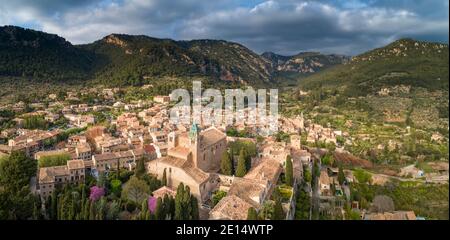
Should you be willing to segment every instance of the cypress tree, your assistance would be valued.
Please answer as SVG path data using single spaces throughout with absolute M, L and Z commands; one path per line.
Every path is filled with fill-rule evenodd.
M 64 216 L 63 212 L 64 204 L 63 200 L 64 196 L 62 195 L 61 194 L 58 198 L 58 202 L 57 207 L 58 205 L 57 215 L 57 219 L 60 220 L 64 220 Z
M 70 205 L 68 213 L 68 220 L 74 220 L 75 218 L 76 212 L 75 205 L 75 201 L 76 200 L 72 199 L 71 198 Z
M 305 164 L 303 167 L 303 179 L 305 183 L 311 183 L 312 178 L 311 173 L 311 172 L 307 166 Z
M 170 216 L 171 212 L 170 214 L 170 200 L 168 194 L 165 194 L 163 200 L 162 199 L 164 213 L 165 213 L 164 219 L 165 219 L 169 216 Z
M 199 218 L 199 211 L 197 198 L 191 195 L 191 202 L 190 200 L 191 208 L 191 212 L 192 210 L 191 216 L 191 220 L 198 220 Z
M 345 181 L 345 175 L 343 171 L 342 165 L 340 163 L 339 167 L 338 176 L 338 181 L 341 186 Z
M 167 180 L 166 171 L 166 167 L 163 171 L 163 173 L 161 182 L 162 186 L 167 186 Z
M 236 176 L 238 177 L 242 177 L 247 173 L 246 164 L 245 153 L 243 149 L 241 149 L 238 161 L 238 163 L 236 171 Z
M 105 188 L 106 183 L 106 179 L 105 172 L 104 174 L 103 172 L 99 174 L 97 184 L 96 184 L 98 187 Z
M 175 219 L 175 197 L 174 199 L 171 195 L 169 198 L 168 210 L 169 209 L 168 211 L 170 216 L 170 219 Z
M 256 210 L 252 207 L 251 206 L 248 210 L 247 215 L 247 220 L 258 220 L 257 214 Z
M 144 199 L 141 205 L 140 221 L 141 220 L 147 220 L 148 217 L 147 216 L 149 213 L 148 204 L 148 200 L 146 199 Z
M 182 200 L 183 210 L 183 220 L 189 220 L 192 215 L 192 210 L 191 201 L 190 197 L 191 197 L 190 193 L 190 189 L 189 186 L 185 186 L 185 189 L 184 194 Z
M 221 172 L 222 174 L 231 176 L 233 174 L 232 170 L 233 166 L 232 166 L 233 164 L 230 156 L 228 152 L 226 151 L 224 151 L 223 155 L 222 153 L 221 164 Z
M 292 188 L 293 184 L 293 167 L 292 160 L 290 155 L 288 155 L 286 160 L 285 173 L 285 178 L 287 185 L 291 186 Z
M 182 197 L 183 199 L 185 189 L 184 188 L 184 184 L 182 183 L 180 183 L 177 189 L 177 193 L 175 199 L 174 220 L 183 220 L 183 207 Z
M 89 213 L 89 218 L 87 219 L 91 220 L 95 220 L 96 215 L 95 210 L 95 202 L 91 201 L 90 200 Z
M 58 214 L 58 208 L 57 203 L 58 201 L 57 196 L 55 191 L 53 191 L 51 196 L 50 203 L 50 219 L 53 220 L 57 220 Z
M 116 174 L 116 179 L 119 179 L 120 177 L 120 159 L 117 159 L 117 164 L 116 162 L 117 167 Z
M 165 215 L 163 201 L 160 197 L 159 199 L 158 197 L 155 211 L 155 218 L 158 220 L 163 220 L 165 219 Z
M 314 161 L 314 163 L 312 173 L 312 180 L 311 184 L 313 187 L 314 189 L 317 185 L 318 179 L 320 176 L 320 168 L 317 162 L 318 161 Z
M 99 220 L 104 220 L 106 211 L 106 198 L 104 197 L 103 196 L 97 204 L 97 212 L 96 219 Z
M 275 202 L 273 218 L 272 220 L 284 220 L 285 218 L 284 212 L 282 207 L 281 202 L 278 198 Z
M 144 175 L 146 171 L 145 172 L 145 167 L 144 158 L 140 158 L 137 163 L 137 164 L 135 172 L 136 178 L 137 176 L 140 180 L 141 179 L 143 175 L 144 177 Z
M 247 173 L 251 168 L 251 157 L 246 149 L 243 147 L 244 154 L 246 169 Z
M 231 147 L 230 152 L 229 154 L 232 168 L 231 169 L 232 174 L 235 174 L 236 168 L 235 170 L 234 160 L 234 156 L 235 154 L 233 149 Z
M 34 201 L 33 206 L 32 219 L 35 220 L 39 220 L 39 215 L 40 217 L 39 210 L 37 207 L 37 203 L 35 202 Z
M 90 206 L 89 202 L 90 203 L 88 199 L 87 198 L 82 201 L 84 201 L 83 208 L 83 212 L 82 219 L 85 220 L 89 220 L 89 214 Z
M 80 207 L 80 212 L 83 213 L 84 211 L 85 200 L 86 198 L 84 189 L 82 189 L 81 192 Z

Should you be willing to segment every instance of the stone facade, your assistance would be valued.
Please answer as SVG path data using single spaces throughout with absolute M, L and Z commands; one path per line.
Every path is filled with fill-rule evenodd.
M 189 133 L 171 132 L 168 136 L 168 151 L 166 157 L 159 158 L 154 161 L 150 161 L 147 166 L 149 172 L 161 178 L 165 170 L 169 187 L 176 189 L 180 183 L 189 186 L 191 193 L 198 198 L 200 202 L 204 202 L 208 200 L 213 192 L 217 187 L 217 178 L 212 177 L 211 173 L 217 173 L 220 169 L 220 162 L 223 152 L 226 151 L 226 135 L 219 130 L 213 127 L 202 131 L 194 124 Z
M 40 168 L 39 172 L 38 191 L 41 197 L 44 198 L 50 196 L 57 186 L 61 186 L 65 184 L 79 184 L 84 182 L 86 173 L 85 169 L 84 160 L 72 160 L 67 162 L 67 165 L 61 166 L 48 167 Z

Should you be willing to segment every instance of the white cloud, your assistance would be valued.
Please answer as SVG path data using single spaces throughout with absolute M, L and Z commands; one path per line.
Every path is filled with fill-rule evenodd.
M 361 6 L 350 8 L 343 8 L 326 3 L 314 2 L 297 2 L 289 1 L 284 3 L 269 1 L 258 5 L 251 9 L 227 10 L 212 13 L 185 23 L 180 29 L 181 36 L 185 38 L 209 37 L 218 38 L 223 37 L 240 42 L 253 47 L 258 51 L 269 50 L 268 45 L 273 50 L 287 54 L 291 54 L 303 50 L 333 50 L 339 53 L 352 54 L 387 43 L 386 40 L 391 40 L 400 37 L 412 36 L 448 34 L 448 21 L 442 20 L 425 20 L 413 12 L 406 10 L 392 9 L 377 7 L 366 8 Z
M 259 52 L 266 51 L 273 51 L 285 54 L 291 54 L 300 51 L 314 50 L 350 54 L 358 53 L 384 44 L 401 37 L 416 37 L 422 39 L 448 41 L 448 4 L 447 0 L 388 1 L 384 0 L 315 0 L 268 0 L 252 6 L 243 0 L 128 0 L 64 1 L 56 0 L 34 1 L 28 0 L 8 1 L 0 0 L 0 24 L 15 24 L 36 26 L 44 31 L 59 34 L 74 43 L 88 43 L 111 33 L 145 34 L 156 37 L 183 39 L 214 38 L 239 42 Z M 433 5 L 426 5 L 431 1 Z M 447 6 L 444 10 L 441 6 Z

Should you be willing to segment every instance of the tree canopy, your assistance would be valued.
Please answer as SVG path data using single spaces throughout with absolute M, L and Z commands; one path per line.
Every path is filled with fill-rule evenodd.
M 122 191 L 122 198 L 124 198 L 137 204 L 141 204 L 140 203 L 149 196 L 150 192 L 149 186 L 147 184 L 144 180 L 141 180 L 136 177 L 131 177 L 130 179 L 125 185 Z

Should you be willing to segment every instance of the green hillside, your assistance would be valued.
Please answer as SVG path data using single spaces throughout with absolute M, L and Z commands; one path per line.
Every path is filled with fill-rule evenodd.
M 219 83 L 238 84 L 264 85 L 272 82 L 272 68 L 269 61 L 241 45 L 235 43 L 218 40 L 175 41 L 170 39 L 159 39 L 141 35 L 135 36 L 120 34 L 112 34 L 90 44 L 75 46 L 64 39 L 55 35 L 13 26 L 0 27 L 0 79 L 4 79 L 0 83 L 8 82 L 12 79 L 24 78 L 33 82 L 68 82 L 83 83 L 87 82 L 118 86 L 137 85 L 158 81 L 167 77 L 178 78 L 206 77 Z
M 356 97 L 378 92 L 381 88 L 386 86 L 407 85 L 414 87 L 422 87 L 432 91 L 437 90 L 448 89 L 449 77 L 448 45 L 439 43 L 432 43 L 415 41 L 410 39 L 402 39 L 382 48 L 376 49 L 353 58 L 350 63 L 343 65 L 339 65 L 335 67 L 311 76 L 301 81 L 300 86 L 305 89 L 314 89 L 321 86 L 332 88 L 336 87 L 345 88 L 343 93 L 348 96 Z
M 402 39 L 383 47 L 352 58 L 349 63 L 335 66 L 304 78 L 299 79 L 298 87 L 283 94 L 282 101 L 282 112 L 290 116 L 304 112 L 307 117 L 317 123 L 335 128 L 349 133 L 352 138 L 345 142 L 346 149 L 362 158 L 370 160 L 378 165 L 392 168 L 425 160 L 439 160 L 448 161 L 449 91 L 449 75 L 448 44 L 420 42 L 408 39 Z M 434 140 L 437 136 L 442 136 L 442 140 Z
M 190 76 L 206 74 L 206 71 L 202 72 L 199 65 L 206 64 L 208 60 L 205 57 L 198 54 L 193 54 L 187 50 L 177 45 L 175 41 L 158 39 L 142 36 L 133 36 L 113 34 L 91 44 L 80 46 L 80 48 L 93 53 L 96 57 L 94 68 L 95 72 L 93 78 L 100 83 L 108 83 L 118 85 L 140 85 L 148 81 L 147 80 L 154 77 L 171 76 Z
M 336 66 L 300 80 L 299 86 L 301 90 L 310 92 L 308 99 L 313 102 L 312 106 L 324 104 L 341 109 L 356 110 L 369 113 L 372 121 L 401 124 L 425 128 L 435 129 L 444 128 L 449 124 L 444 122 L 448 117 L 448 101 L 449 75 L 448 44 L 420 42 L 408 39 L 404 39 L 395 42 L 385 47 L 374 50 L 355 57 L 347 64 Z
M 10 26 L 0 27 L 0 76 L 19 77 L 31 77 L 38 80 L 69 80 L 84 79 L 89 77 L 90 67 L 94 59 L 92 54 L 76 47 L 72 45 L 64 39 L 58 36 L 37 31 Z

